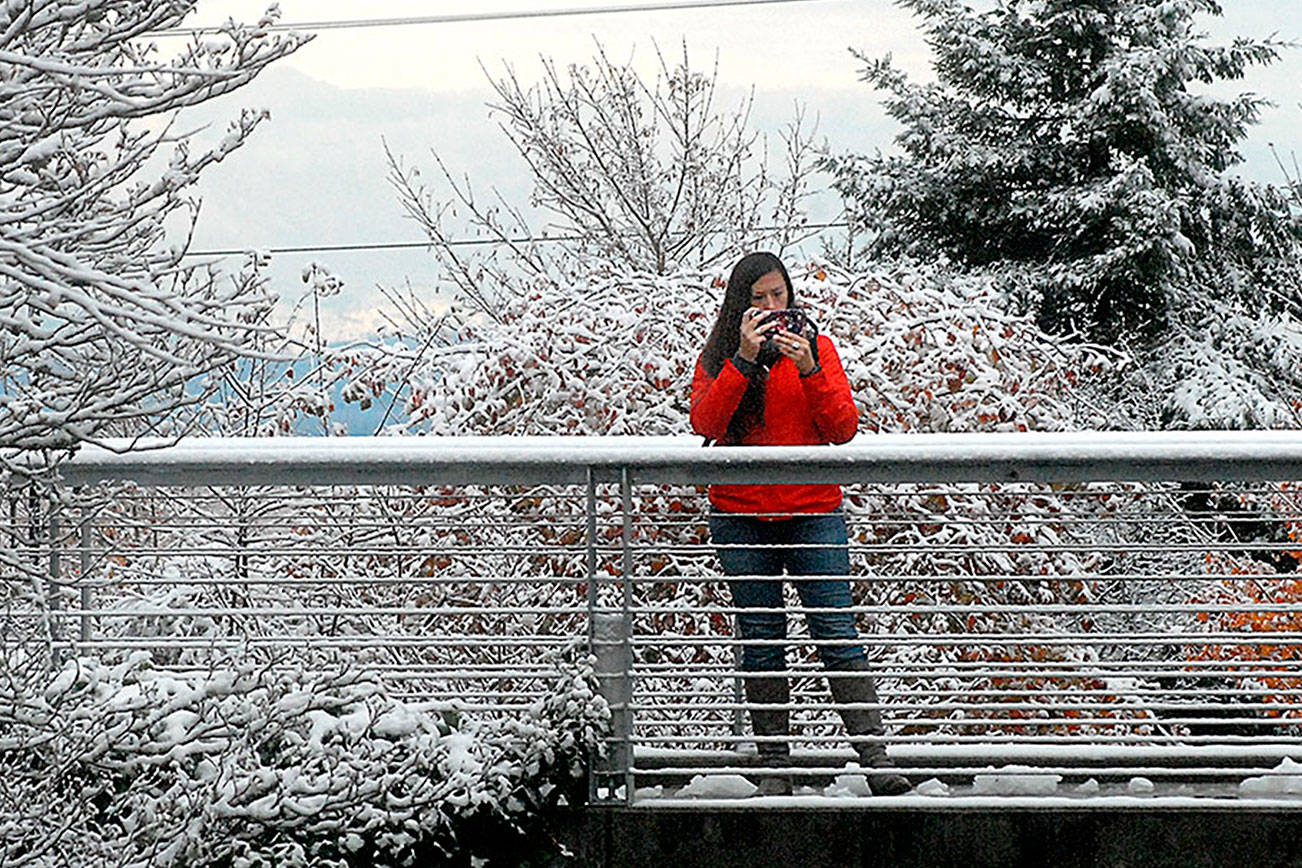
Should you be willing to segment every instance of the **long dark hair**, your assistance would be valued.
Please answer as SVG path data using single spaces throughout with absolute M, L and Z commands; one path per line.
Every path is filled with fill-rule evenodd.
M 752 306 L 751 290 L 755 282 L 775 270 L 781 275 L 786 286 L 788 307 L 795 307 L 795 291 L 786 268 L 778 257 L 768 252 L 755 252 L 743 256 L 735 265 L 729 277 L 721 309 L 701 355 L 701 364 L 711 377 L 718 376 L 725 362 L 737 352 L 740 342 L 740 327 L 743 313 Z M 745 434 L 760 421 L 763 411 L 765 390 L 767 383 L 767 365 L 776 360 L 761 355 L 760 360 L 764 367 L 751 381 L 729 424 L 726 434 L 721 443 L 738 443 Z

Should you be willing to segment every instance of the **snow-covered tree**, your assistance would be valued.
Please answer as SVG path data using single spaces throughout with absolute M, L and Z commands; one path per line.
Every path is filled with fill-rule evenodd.
M 255 26 L 230 23 L 167 56 L 147 34 L 179 25 L 195 8 L 195 0 L 26 0 L 0 6 L 0 351 L 0 456 L 7 471 L 51 464 L 59 454 L 104 434 L 176 433 L 185 427 L 177 412 L 200 405 L 206 397 L 196 378 L 237 358 L 264 326 L 272 302 L 256 265 L 233 276 L 183 259 L 197 208 L 191 190 L 202 172 L 240 146 L 266 115 L 244 110 L 217 144 L 196 148 L 194 136 L 181 130 L 177 112 L 234 91 L 308 39 L 297 34 L 273 35 L 266 28 L 278 14 L 274 6 Z
M 1240 159 L 1237 148 L 1265 102 L 1251 93 L 1224 100 L 1209 93 L 1208 84 L 1241 78 L 1248 67 L 1273 61 L 1283 43 L 1238 39 L 1228 46 L 1210 46 L 1197 28 L 1197 15 L 1221 13 L 1215 0 L 1010 0 L 975 10 L 955 0 L 900 0 L 919 15 L 934 55 L 935 83 L 915 84 L 887 59 L 865 59 L 864 80 L 887 92 L 886 109 L 901 125 L 898 153 L 833 157 L 826 162 L 857 223 L 873 232 L 873 250 L 947 256 L 963 266 L 1007 272 L 1007 289 L 1053 332 L 1081 332 L 1107 340 L 1162 336 L 1223 321 L 1227 332 L 1212 343 L 1230 379 L 1241 379 L 1234 363 L 1252 364 L 1235 346 L 1250 339 L 1255 356 L 1270 355 L 1270 341 L 1253 339 L 1227 320 L 1268 311 L 1271 316 L 1296 315 L 1301 281 L 1298 227 L 1281 192 L 1227 174 Z M 1167 410 L 1174 423 L 1231 422 L 1232 412 L 1206 405 L 1191 413 L 1179 399 Z M 1183 363 L 1201 348 L 1183 343 L 1167 354 Z M 1243 423 L 1271 424 L 1273 414 L 1248 411 Z
M 591 64 L 573 64 L 563 72 L 545 58 L 540 82 L 524 86 L 512 68 L 491 81 L 498 97 L 492 108 L 503 130 L 532 173 L 534 185 L 530 203 L 546 217 L 542 225 L 526 216 L 521 203 L 481 201 L 439 161 L 451 197 L 432 197 L 419 172 L 391 155 L 391 180 L 407 213 L 423 227 L 456 290 L 468 296 L 491 299 L 519 273 L 536 274 L 551 254 L 522 239 L 547 234 L 563 238 L 570 253 L 608 262 L 617 270 L 659 273 L 704 266 L 730 259 L 738 248 L 760 243 L 779 250 L 810 235 L 803 209 L 814 164 L 813 142 L 800 111 L 781 133 L 784 173 L 772 173 L 765 144 L 749 126 L 749 100 L 729 111 L 717 105 L 716 75 L 692 68 L 686 50 L 673 64 L 657 50 L 658 68 L 651 80 L 632 62 L 613 62 L 599 45 Z M 497 242 L 500 251 L 471 261 L 458 256 L 446 243 L 455 232 L 454 215 L 469 223 L 471 230 Z

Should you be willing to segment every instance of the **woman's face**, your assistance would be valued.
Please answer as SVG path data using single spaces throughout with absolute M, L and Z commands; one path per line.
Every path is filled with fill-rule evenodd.
M 789 303 L 787 287 L 782 275 L 779 271 L 774 270 L 757 279 L 751 288 L 751 305 L 762 310 L 774 310 L 787 308 Z

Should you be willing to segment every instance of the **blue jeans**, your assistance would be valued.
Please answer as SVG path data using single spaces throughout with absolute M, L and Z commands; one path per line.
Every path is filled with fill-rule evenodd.
M 778 520 L 762 520 L 746 515 L 713 512 L 709 520 L 711 536 L 726 576 L 772 576 L 776 579 L 750 578 L 732 579 L 728 582 L 736 608 L 783 609 L 783 570 L 790 576 L 849 575 L 849 564 L 845 515 L 839 511 Z M 775 641 L 787 639 L 786 612 L 741 612 L 737 619 L 743 641 L 765 640 L 773 644 L 744 644 L 741 667 L 745 671 L 780 671 L 785 669 L 785 645 Z M 834 668 L 866 658 L 851 611 L 805 613 L 810 634 L 816 642 L 833 640 L 837 643 L 816 645 L 825 667 Z M 804 608 L 847 609 L 852 605 L 848 579 L 796 579 L 792 580 Z

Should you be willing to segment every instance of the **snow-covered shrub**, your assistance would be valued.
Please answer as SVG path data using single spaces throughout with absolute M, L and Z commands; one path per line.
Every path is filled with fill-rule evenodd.
M 371 377 L 385 377 L 396 368 L 406 382 L 384 384 L 406 386 L 405 414 L 390 430 L 397 434 L 479 435 L 654 434 L 681 433 L 687 412 L 684 384 L 690 382 L 696 354 L 712 321 L 717 274 L 621 274 L 605 268 L 588 276 L 582 290 L 542 281 L 526 295 L 504 301 L 492 318 L 455 303 L 449 317 L 460 322 L 444 352 L 408 366 L 399 358 L 371 369 Z
M 1233 298 L 1195 300 L 1175 318 L 1176 325 L 1162 343 L 1142 356 L 1144 364 L 1118 386 L 1118 411 L 1139 420 L 1148 427 L 1214 430 L 1257 429 L 1297 429 L 1302 423 L 1302 322 L 1292 314 Z M 1152 394 L 1163 396 L 1160 402 L 1151 401 Z
M 443 351 L 411 361 L 404 352 L 377 358 L 359 395 L 386 388 L 404 388 L 406 413 L 389 430 L 395 434 L 482 435 L 510 434 L 641 435 L 680 434 L 688 431 L 688 398 L 696 361 L 722 298 L 722 272 L 620 273 L 609 266 L 596 266 L 570 284 L 559 279 L 531 282 L 526 293 L 505 301 L 494 317 L 479 315 L 473 305 L 454 301 L 446 317 L 410 335 L 415 344 L 440 343 Z M 1105 409 L 1091 406 L 1078 385 L 1123 367 L 1123 355 L 1046 336 L 1029 317 L 1006 314 L 989 280 L 952 278 L 939 269 L 853 273 L 817 261 L 791 266 L 797 297 L 835 342 L 868 432 L 1067 430 L 1104 426 Z
M 459 711 L 455 702 L 405 703 L 388 694 L 380 683 L 357 668 L 315 660 L 271 666 L 234 660 L 203 674 L 182 677 L 153 667 L 147 655 L 136 654 L 113 666 L 81 657 L 44 679 L 22 666 L 21 649 L 9 655 L 0 691 L 0 779 L 4 781 L 0 820 L 0 862 L 6 865 L 238 866 L 411 865 L 455 857 L 511 857 L 513 847 L 546 848 L 525 838 L 551 806 L 572 797 L 587 755 L 598 750 L 609 711 L 594 694 L 589 663 L 557 661 L 559 677 L 523 717 L 484 721 Z
M 805 271 L 798 291 L 816 311 L 836 344 L 861 412 L 864 430 L 871 432 L 1014 431 L 1063 431 L 1105 427 L 1106 409 L 1089 404 L 1081 385 L 1124 368 L 1125 356 L 1096 346 L 1047 336 L 1030 317 L 1007 313 L 998 289 L 987 279 L 956 276 L 941 268 L 911 268 L 855 273 L 817 263 Z

